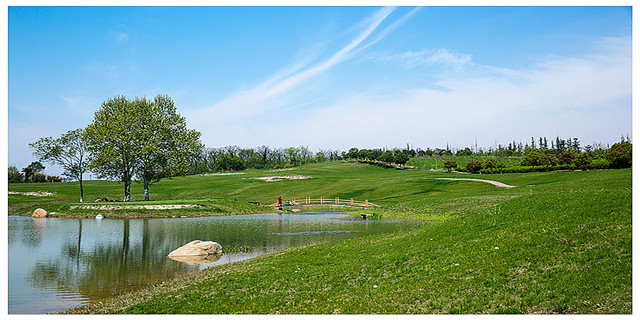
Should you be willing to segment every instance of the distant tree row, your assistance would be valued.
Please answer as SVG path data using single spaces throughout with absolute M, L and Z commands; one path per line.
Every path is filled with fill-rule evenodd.
M 550 139 L 546 137 L 540 137 L 536 140 L 533 136 L 530 141 L 523 143 L 514 140 L 506 144 L 498 144 L 495 146 L 486 148 L 475 146 L 460 148 L 461 149 L 451 148 L 447 142 L 446 148 L 433 148 L 420 149 L 422 148 L 410 149 L 408 145 L 406 149 L 401 150 L 411 156 L 409 157 L 443 156 L 474 156 L 486 156 L 505 157 L 516 156 L 520 157 L 530 152 L 537 151 L 542 154 L 551 154 L 558 155 L 564 152 L 575 154 L 583 152 L 588 152 L 593 155 L 597 155 L 604 156 L 604 153 L 609 149 L 609 145 L 605 145 L 601 143 L 594 143 L 590 145 L 582 146 L 579 139 L 574 137 L 565 139 L 558 138 Z M 630 138 L 622 136 L 621 141 L 630 142 Z
M 273 148 L 264 145 L 256 148 L 243 148 L 236 146 L 229 146 L 217 148 L 204 148 L 202 153 L 193 159 L 189 172 L 193 174 L 220 171 L 237 171 L 251 168 L 258 169 L 275 169 L 292 167 L 310 163 L 339 160 L 344 159 L 339 150 L 321 150 L 314 154 L 309 148 L 304 146 L 283 148 Z
M 564 153 L 576 155 L 585 152 L 594 158 L 603 157 L 611 146 L 600 143 L 594 143 L 583 147 L 580 142 L 579 138 L 573 137 L 568 139 L 540 137 L 536 140 L 533 136 L 530 141 L 524 143 L 513 141 L 506 144 L 498 144 L 494 147 L 483 148 L 475 146 L 458 149 L 451 148 L 447 142 L 446 148 L 411 148 L 408 144 L 406 148 L 389 150 L 385 149 L 364 149 L 352 148 L 347 152 L 342 154 L 345 159 L 355 159 L 381 161 L 392 163 L 402 164 L 405 158 L 437 156 L 469 156 L 522 157 L 531 152 L 537 152 L 540 154 L 552 154 L 557 157 Z M 621 136 L 621 142 L 630 142 L 630 138 Z
M 632 144 L 626 141 L 622 141 L 613 145 L 602 154 L 591 150 L 578 153 L 563 152 L 557 155 L 553 153 L 541 153 L 538 151 L 531 151 L 523 156 L 518 166 L 512 167 L 508 167 L 502 162 L 494 158 L 487 158 L 483 160 L 472 160 L 468 162 L 462 167 L 458 167 L 458 163 L 453 160 L 445 160 L 444 167 L 449 171 L 456 169 L 462 171 L 474 173 L 496 173 L 513 172 L 544 171 L 566 169 L 572 170 L 577 169 L 585 170 L 594 169 L 623 168 L 628 168 L 632 166 Z
M 39 161 L 34 161 L 26 167 L 20 171 L 15 165 L 10 165 L 8 168 L 8 183 L 34 182 L 61 182 L 63 179 L 59 176 L 53 176 L 42 173 L 45 168 Z
M 404 164 L 409 161 L 409 159 L 416 156 L 418 152 L 408 147 L 405 149 L 400 149 L 394 148 L 393 150 L 375 149 L 366 149 L 350 148 L 348 152 L 345 154 L 344 158 L 348 160 L 359 160 L 378 161 L 386 163 Z

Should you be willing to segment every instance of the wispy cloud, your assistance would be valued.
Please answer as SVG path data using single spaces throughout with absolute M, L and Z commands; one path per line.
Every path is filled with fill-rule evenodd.
M 294 89 L 298 88 L 308 80 L 319 75 L 348 60 L 383 38 L 387 34 L 401 23 L 414 14 L 414 10 L 396 20 L 379 31 L 381 24 L 397 9 L 392 7 L 383 7 L 362 22 L 362 27 L 356 36 L 334 53 L 325 59 L 315 64 L 303 63 L 298 63 L 275 73 L 272 77 L 250 89 L 239 91 L 209 107 L 191 112 L 187 117 L 192 125 L 198 129 L 207 130 L 212 121 L 217 123 L 230 121 L 236 119 L 249 117 L 255 114 L 280 107 L 291 102 L 291 94 Z M 310 59 L 304 62 L 310 62 Z
M 383 53 L 374 53 L 369 56 L 369 59 L 379 62 L 398 62 L 410 68 L 422 65 L 430 65 L 428 66 L 439 65 L 453 69 L 458 71 L 472 63 L 472 54 L 462 54 L 454 51 L 450 51 L 445 48 L 441 48 L 439 49 L 425 49 L 418 51 L 409 51 L 395 54 Z
M 118 42 L 126 42 L 129 40 L 129 36 L 127 33 L 121 32 L 115 32 L 113 35 L 113 39 Z

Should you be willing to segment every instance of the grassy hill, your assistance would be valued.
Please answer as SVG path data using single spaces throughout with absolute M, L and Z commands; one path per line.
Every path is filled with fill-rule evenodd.
M 158 182 L 151 187 L 151 197 L 160 203 L 206 201 L 226 206 L 234 213 L 242 213 L 246 201 L 273 202 L 279 197 L 333 197 L 367 199 L 381 206 L 384 217 L 420 219 L 432 222 L 417 230 L 293 248 L 241 262 L 215 267 L 97 305 L 84 307 L 71 312 L 108 313 L 365 313 L 632 313 L 632 209 L 631 170 L 612 170 L 489 175 L 448 174 L 414 170 L 394 170 L 354 163 L 333 162 L 302 166 L 289 171 L 272 172 L 253 170 L 238 175 L 182 177 Z M 9 195 L 9 213 L 24 213 L 39 205 L 63 208 L 78 200 L 73 183 L 9 185 L 10 191 L 56 191 L 52 197 Z M 120 197 L 122 186 L 114 182 L 92 181 L 87 184 L 86 197 Z M 503 188 L 482 182 L 436 179 L 458 177 L 496 180 L 517 187 Z M 312 177 L 307 179 L 270 182 L 245 178 L 297 175 Z M 134 201 L 142 197 L 142 186 L 134 186 Z

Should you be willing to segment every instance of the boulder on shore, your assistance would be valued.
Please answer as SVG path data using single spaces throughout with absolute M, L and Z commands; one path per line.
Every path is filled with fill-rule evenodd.
M 38 209 L 35 209 L 32 215 L 35 218 L 46 218 L 47 216 L 47 211 L 41 208 L 36 208 Z
M 208 241 L 194 240 L 178 248 L 171 252 L 168 256 L 192 256 L 213 255 L 222 254 L 222 246 L 216 242 Z

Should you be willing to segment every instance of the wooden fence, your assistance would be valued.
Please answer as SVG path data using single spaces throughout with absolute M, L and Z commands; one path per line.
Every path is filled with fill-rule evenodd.
M 367 200 L 362 201 L 354 200 L 353 198 L 347 199 L 340 199 L 339 197 L 331 198 L 320 197 L 319 199 L 313 199 L 309 197 L 305 197 L 304 199 L 298 199 L 294 198 L 290 200 L 283 200 L 282 206 L 292 206 L 315 205 L 338 205 L 345 206 L 362 207 L 366 208 L 371 207 L 381 207 Z M 279 207 L 277 202 L 268 206 L 275 207 Z

